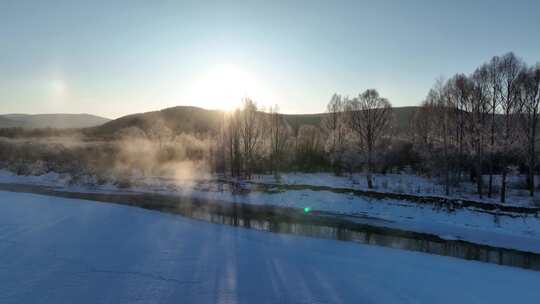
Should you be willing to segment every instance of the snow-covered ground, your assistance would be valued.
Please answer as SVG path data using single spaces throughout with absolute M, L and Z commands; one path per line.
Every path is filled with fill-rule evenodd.
M 540 297 L 540 272 L 419 253 L 343 242 L 274 234 L 191 220 L 179 216 L 130 207 L 88 201 L 0 191 L 0 303 L 492 303 L 536 303 Z
M 346 188 L 358 190 L 368 190 L 366 177 L 362 174 L 356 174 L 339 176 L 329 173 L 283 173 L 277 178 L 273 175 L 258 175 L 254 176 L 254 181 L 259 182 L 292 185 L 306 185 L 323 186 L 339 188 Z M 436 196 L 445 197 L 445 191 L 444 186 L 440 181 L 435 178 L 430 178 L 409 174 L 373 174 L 374 191 L 416 195 L 421 196 Z M 511 175 L 508 179 L 509 186 L 506 204 L 520 206 L 540 206 L 540 193 L 534 197 L 530 197 L 527 189 L 522 189 L 525 184 L 525 176 Z M 457 187 L 452 187 L 451 192 L 451 198 L 469 199 L 482 202 L 499 203 L 501 198 L 496 193 L 491 199 L 484 196 L 481 200 L 476 193 L 476 184 L 464 181 Z M 495 175 L 493 181 L 494 185 L 498 188 L 500 184 L 500 176 Z M 485 192 L 487 192 L 488 175 L 484 177 Z M 537 187 L 540 185 L 540 177 L 536 176 L 535 180 Z
M 362 216 L 371 218 L 370 224 L 432 234 L 449 239 L 458 239 L 480 244 L 532 252 L 540 253 L 540 218 L 536 215 L 525 215 L 514 217 L 478 212 L 467 208 L 457 209 L 451 212 L 429 204 L 423 205 L 401 200 L 389 199 L 377 199 L 327 191 L 299 190 L 275 191 L 270 192 L 252 191 L 241 195 L 233 194 L 228 187 L 213 180 L 171 180 L 152 178 L 144 178 L 136 181 L 131 189 L 124 189 L 120 191 L 148 192 L 182 196 L 188 196 L 216 201 L 249 204 L 282 206 L 302 209 L 308 207 L 314 211 L 323 211 L 357 221 L 363 221 Z M 115 192 L 120 190 L 109 184 L 98 186 L 91 184 L 91 188 L 79 185 L 70 185 L 68 177 L 51 173 L 39 177 L 24 177 L 0 170 L 0 183 L 24 183 L 60 187 L 63 191 L 90 192 Z
M 272 175 L 254 175 L 251 180 L 256 183 L 283 185 L 323 186 L 333 188 L 360 190 L 368 190 L 365 175 L 357 173 L 350 175 L 337 176 L 331 173 L 283 173 L 278 176 Z M 373 174 L 374 192 L 408 194 L 412 195 L 444 197 L 444 186 L 437 179 L 408 174 Z M 80 177 L 75 182 L 69 174 L 60 174 L 53 172 L 37 176 L 20 176 L 4 169 L 0 169 L 0 183 L 15 182 L 37 184 L 51 186 L 63 186 L 70 185 L 70 187 L 79 186 L 83 184 L 92 185 L 97 183 L 96 178 L 87 176 Z M 529 196 L 528 190 L 520 188 L 525 183 L 524 176 L 512 175 L 508 177 L 509 186 L 506 205 L 530 207 L 540 207 L 540 190 L 534 198 Z M 498 193 L 491 198 L 479 198 L 476 192 L 476 185 L 469 182 L 462 182 L 459 187 L 452 187 L 450 198 L 465 199 L 491 203 L 499 203 Z M 160 182 L 164 179 L 141 177 L 136 179 L 144 184 Z M 203 174 L 194 178 L 199 181 L 205 181 L 219 178 L 208 174 Z M 500 183 L 500 176 L 494 176 L 494 184 L 497 188 Z M 109 184 L 101 185 L 100 188 L 108 187 L 113 190 L 116 186 Z M 188 177 L 181 181 L 191 183 L 195 180 Z M 534 179 L 540 188 L 540 176 Z M 487 176 L 484 176 L 485 183 L 487 186 Z

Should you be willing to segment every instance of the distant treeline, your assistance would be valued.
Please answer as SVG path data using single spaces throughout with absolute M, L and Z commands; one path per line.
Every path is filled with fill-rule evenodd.
M 31 128 L 13 127 L 11 128 L 0 128 L 0 137 L 11 138 L 39 138 L 52 137 L 71 136 L 77 134 L 81 134 L 81 129 L 71 129 L 49 128 Z

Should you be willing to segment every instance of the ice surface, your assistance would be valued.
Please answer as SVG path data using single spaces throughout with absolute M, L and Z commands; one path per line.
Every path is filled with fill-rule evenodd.
M 536 303 L 540 297 L 540 272 L 419 253 L 343 242 L 274 234 L 196 221 L 173 215 L 124 206 L 78 200 L 0 191 L 0 303 L 491 303 Z

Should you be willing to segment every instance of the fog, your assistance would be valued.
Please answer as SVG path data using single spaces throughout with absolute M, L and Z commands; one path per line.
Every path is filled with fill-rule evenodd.
M 187 182 L 209 176 L 211 161 L 210 152 L 212 144 L 212 140 L 203 137 L 199 138 L 193 135 L 181 134 L 176 136 L 151 138 L 141 131 L 137 133 L 131 132 L 124 132 L 114 140 L 101 140 L 88 138 L 79 133 L 69 136 L 35 137 L 31 138 L 0 138 L 0 169 L 6 169 L 22 175 L 37 175 L 53 172 L 71 174 L 75 183 L 78 178 L 91 176 L 95 178 L 98 183 L 113 182 L 130 183 L 137 179 L 152 177 L 173 179 L 179 182 Z

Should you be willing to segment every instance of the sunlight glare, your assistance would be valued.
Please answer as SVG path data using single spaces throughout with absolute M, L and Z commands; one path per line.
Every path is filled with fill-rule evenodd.
M 223 64 L 215 67 L 197 81 L 192 87 L 191 97 L 199 106 L 210 109 L 231 110 L 240 105 L 242 98 L 247 96 L 252 97 L 256 97 L 258 90 L 255 78 L 249 73 L 235 65 L 229 64 Z

